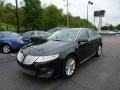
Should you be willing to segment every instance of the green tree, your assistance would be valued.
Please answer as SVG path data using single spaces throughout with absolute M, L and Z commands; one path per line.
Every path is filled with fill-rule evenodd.
M 43 24 L 42 25 L 43 29 L 48 30 L 49 29 L 54 28 L 60 25 L 61 23 L 62 13 L 63 15 L 62 9 L 58 9 L 55 5 L 49 5 L 48 7 L 44 8 L 43 15 L 44 16 L 43 19 Z
M 110 25 L 109 28 L 109 30 L 113 31 L 114 30 L 114 26 L 112 25 Z
M 120 24 L 118 24 L 115 28 L 115 29 L 120 30 Z
M 2 29 L 1 25 L 2 19 L 1 21 L 2 17 L 3 13 L 2 14 L 4 4 L 4 0 L 0 0 L 0 31 Z
M 15 6 L 10 3 L 9 3 L 5 5 L 3 11 L 4 15 L 2 17 L 2 22 L 8 24 L 16 25 L 15 11 Z
M 114 30 L 114 26 L 112 25 L 108 25 L 110 26 L 102 26 L 102 28 L 100 29 L 104 30 L 108 30 L 113 31 Z
M 25 4 L 24 9 L 24 14 L 25 16 L 24 20 L 24 24 L 27 29 L 31 28 L 32 29 L 41 29 L 42 17 L 42 11 L 41 4 L 40 0 L 24 0 Z
M 58 7 L 54 5 L 45 6 L 44 8 L 44 5 L 42 9 L 41 4 L 42 3 L 38 0 L 24 0 L 24 1 L 21 7 L 19 7 L 19 11 L 20 25 L 22 29 L 30 30 L 30 29 L 34 30 L 32 29 L 46 30 L 57 27 L 63 26 L 63 27 L 67 26 L 66 23 L 67 19 L 67 15 L 63 13 L 63 10 L 62 9 L 58 9 Z M 9 24 L 15 27 L 16 23 L 16 19 L 15 12 L 16 11 L 15 6 L 10 3 L 4 3 L 5 0 L 0 0 L 0 21 L 1 23 L 5 23 L 5 25 Z M 86 19 L 82 19 L 78 16 L 72 16 L 69 12 L 69 24 L 71 28 L 80 28 L 80 27 L 84 28 L 88 27 L 91 28 L 96 29 L 96 28 L 92 23 L 87 21 Z
M 16 24 L 15 11 L 15 6 L 10 3 L 7 3 L 5 4 L 4 0 L 1 0 L 0 3 L 0 28 L 4 29 L 3 28 L 6 30 L 7 27 L 8 29 L 9 23 L 11 26 L 11 24 L 15 26 Z
M 2 13 L 4 5 L 4 0 L 0 0 L 0 18 L 2 15 Z

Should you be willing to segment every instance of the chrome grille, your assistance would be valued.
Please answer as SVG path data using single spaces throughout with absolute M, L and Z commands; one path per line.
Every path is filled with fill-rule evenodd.
M 17 56 L 18 61 L 22 62 L 24 58 L 24 57 L 23 53 L 19 52 Z
M 28 55 L 27 57 L 26 55 L 24 62 L 22 63 L 30 65 L 34 63 L 36 61 L 34 60 L 38 60 L 36 59 L 39 57 L 35 56 Z

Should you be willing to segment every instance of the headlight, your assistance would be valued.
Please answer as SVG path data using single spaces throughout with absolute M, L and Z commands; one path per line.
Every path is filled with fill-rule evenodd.
M 41 56 L 34 62 L 45 62 L 54 60 L 58 58 L 59 56 L 59 54 L 55 54 L 57 55 L 45 56 Z

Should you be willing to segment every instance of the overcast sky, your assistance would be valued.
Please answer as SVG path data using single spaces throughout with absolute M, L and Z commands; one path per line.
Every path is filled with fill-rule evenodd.
M 104 19 L 103 17 L 103 22 L 104 26 L 106 24 L 112 24 L 116 25 L 120 23 L 120 12 L 119 14 L 120 8 L 120 0 L 90 0 L 92 1 L 93 1 L 94 4 L 91 6 L 90 4 L 89 9 L 89 19 L 92 23 L 93 21 L 93 12 L 96 10 L 106 10 L 106 13 Z M 82 18 L 86 18 L 86 13 L 87 9 L 86 11 L 87 7 L 87 3 L 89 0 L 69 0 L 69 2 L 71 5 L 69 7 L 69 11 L 72 15 L 76 16 L 80 16 Z M 54 4 L 58 6 L 58 8 L 62 8 L 64 11 L 64 13 L 66 13 L 66 9 L 65 4 L 66 6 L 66 0 L 65 1 L 61 0 L 41 0 L 43 6 L 44 5 Z M 8 2 L 12 2 L 14 5 L 15 1 L 16 0 L 5 0 Z M 98 20 L 96 20 L 96 23 L 98 23 Z M 23 0 L 19 0 L 17 1 L 21 1 Z

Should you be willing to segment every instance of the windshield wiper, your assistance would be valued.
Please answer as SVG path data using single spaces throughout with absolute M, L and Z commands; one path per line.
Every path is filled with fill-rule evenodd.
M 61 40 L 53 40 L 56 41 L 63 41 Z
M 49 39 L 47 40 L 58 41 L 62 41 L 64 40 L 54 39 Z

